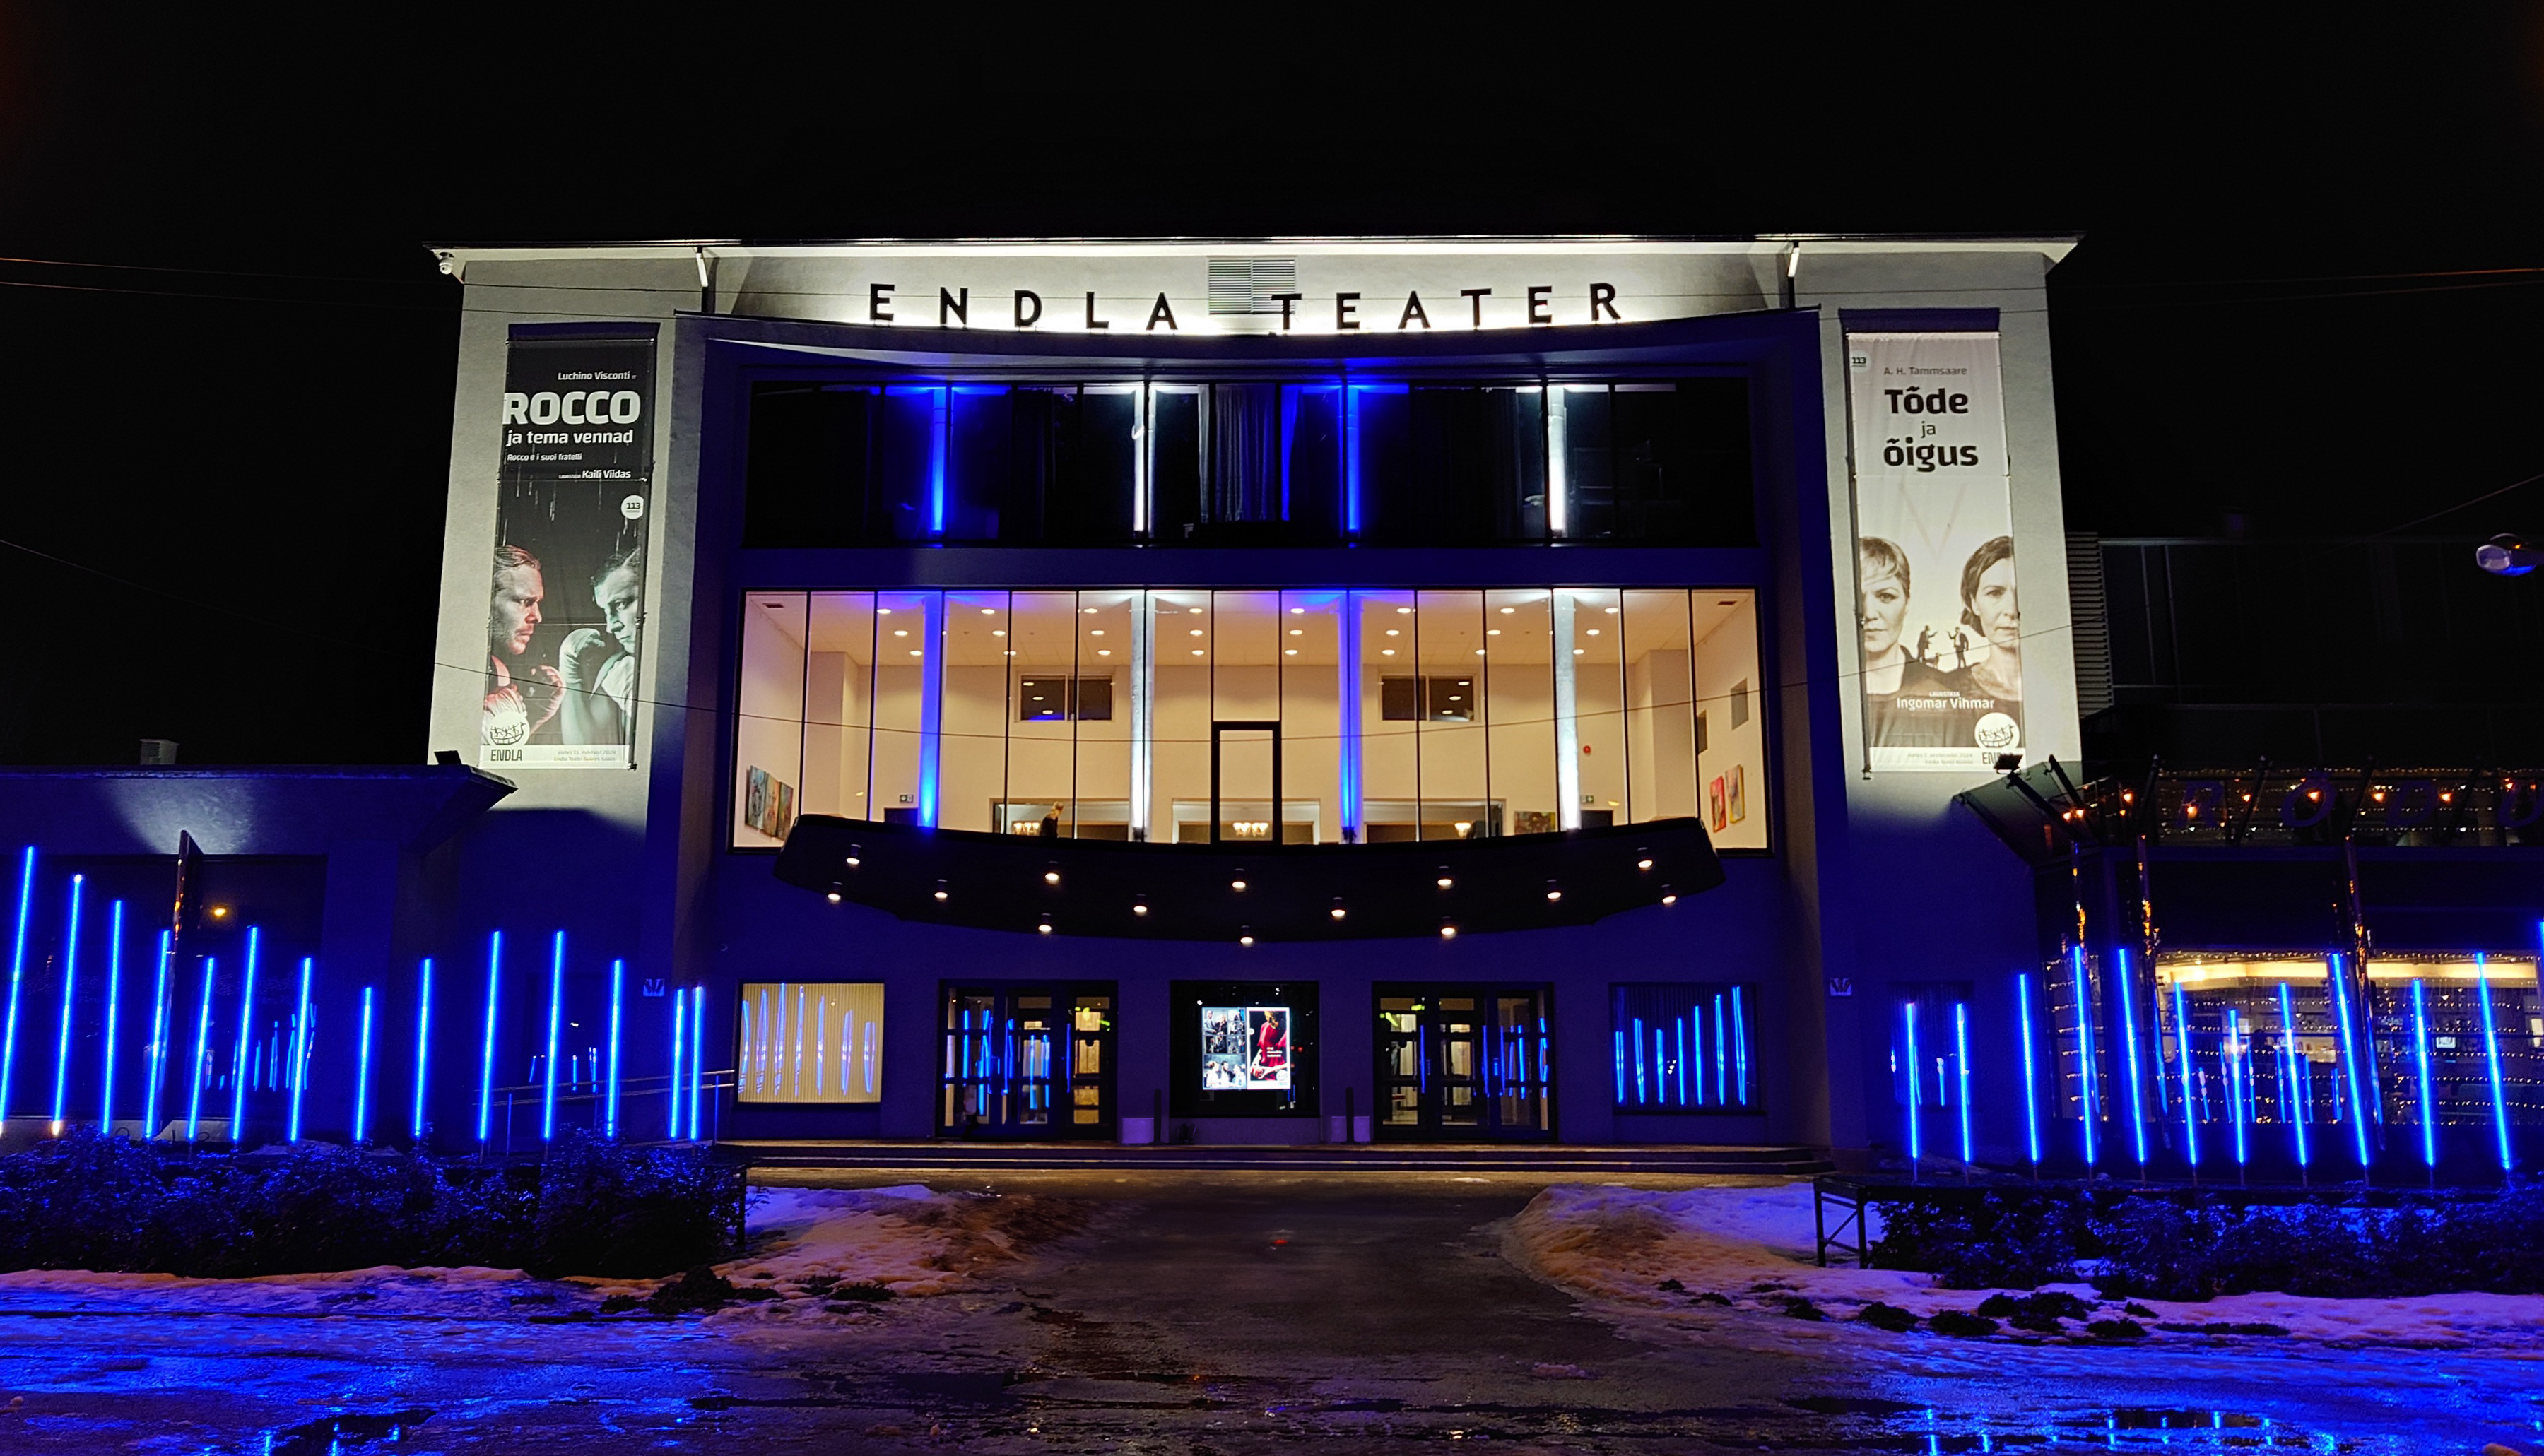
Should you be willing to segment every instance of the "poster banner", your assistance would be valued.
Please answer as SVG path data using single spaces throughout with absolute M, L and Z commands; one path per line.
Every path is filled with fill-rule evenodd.
M 1207 1006 L 1201 1012 L 1202 1081 L 1204 1091 L 1288 1091 L 1292 1086 L 1290 1008 L 1282 1006 Z
M 486 768 L 623 767 L 632 761 L 644 606 L 655 380 L 655 340 L 644 338 L 517 338 L 511 343 L 501 416 L 502 445 L 479 761 Z
M 2001 755 L 2024 750 L 2022 651 L 1998 341 L 1993 333 L 1866 333 L 1847 336 L 1854 453 L 1857 611 L 1867 768 L 1988 773 Z

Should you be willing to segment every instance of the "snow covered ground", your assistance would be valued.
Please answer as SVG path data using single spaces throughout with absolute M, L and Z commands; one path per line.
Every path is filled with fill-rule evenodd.
M 860 1309 L 831 1297 L 836 1286 L 879 1285 L 900 1297 L 940 1295 L 965 1287 L 977 1271 L 1014 1261 L 1032 1243 L 1074 1227 L 1073 1211 L 1048 1199 L 937 1192 L 914 1185 L 868 1189 L 753 1188 L 748 1196 L 745 1255 L 716 1268 L 738 1286 L 766 1288 L 780 1297 L 729 1305 L 707 1318 L 734 1327 L 855 1318 Z M 609 1295 L 649 1294 L 661 1279 L 536 1278 L 517 1269 L 380 1266 L 351 1271 L 226 1279 L 66 1270 L 26 1270 L 0 1274 L 0 1311 L 45 1309 L 170 1313 L 306 1314 L 333 1313 L 430 1318 L 595 1318 Z
M 1993 1291 L 1938 1289 L 1929 1274 L 1815 1264 L 1811 1189 L 1807 1182 L 1664 1191 L 1613 1186 L 1559 1186 L 1547 1188 L 1513 1221 L 1511 1254 L 1545 1277 L 1616 1301 L 1701 1316 L 1725 1312 L 1709 1294 L 1729 1299 L 1729 1310 L 1775 1314 L 1775 1340 L 1818 1346 L 1831 1339 L 1896 1339 L 1852 1323 L 1865 1306 L 1879 1301 L 1926 1318 L 1945 1310 L 1972 1311 Z M 2296 1340 L 2361 1344 L 2544 1348 L 2544 1296 L 2458 1294 L 2376 1300 L 2344 1300 L 2253 1292 L 2198 1303 L 2135 1300 L 2149 1341 L 2255 1338 L 2165 1332 L 2161 1325 L 2275 1325 Z M 2124 1317 L 2124 1301 L 2103 1300 L 2089 1284 L 2045 1285 L 2076 1294 L 2102 1319 Z M 1805 1297 L 1829 1317 L 1817 1323 L 1786 1317 L 1789 1299 Z M 1999 1339 L 2040 1340 L 2038 1333 L 2008 1329 Z

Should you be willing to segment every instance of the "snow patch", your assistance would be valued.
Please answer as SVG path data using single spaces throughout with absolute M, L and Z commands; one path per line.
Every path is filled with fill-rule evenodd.
M 1612 1186 L 1555 1186 L 1543 1190 L 1512 1222 L 1505 1242 L 1512 1259 L 1544 1278 L 1671 1319 L 1706 1320 L 1743 1311 L 1780 1317 L 1779 1337 L 1811 1343 L 1831 1338 L 1898 1338 L 1846 1330 L 1865 1305 L 1879 1301 L 1928 1317 L 1942 1310 L 1971 1311 L 1993 1291 L 1940 1289 L 1926 1273 L 1819 1265 L 1814 1262 L 1812 1189 L 1807 1181 L 1663 1191 Z M 2408 1298 L 2347 1300 L 2254 1292 L 2201 1302 L 2136 1300 L 2152 1341 L 2230 1341 L 2244 1344 L 2276 1342 L 2271 1338 L 2162 1331 L 2160 1326 L 2276 1325 L 2298 1340 L 2356 1344 L 2537 1346 L 2544 1343 L 2544 1297 L 2464 1293 Z M 2101 1319 L 2121 1317 L 2123 1300 L 2105 1300 L 2088 1284 L 2042 1286 L 2077 1293 Z M 1785 1319 L 1798 1298 L 1827 1315 L 1826 1324 Z

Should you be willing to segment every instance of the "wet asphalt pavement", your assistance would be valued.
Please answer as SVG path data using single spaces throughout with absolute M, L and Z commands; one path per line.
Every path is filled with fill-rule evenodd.
M 997 1188 L 1087 1198 L 1099 1209 L 1090 1228 L 951 1296 L 886 1302 L 842 1327 L 721 1333 L 694 1320 L 571 1323 L 533 1315 L 478 1320 L 324 1316 L 0 1315 L 0 1453 L 236 1452 L 305 1456 L 668 1450 L 1247 1453 L 1308 1442 L 1326 1452 L 1472 1441 L 1502 1450 L 1679 1451 L 2413 1449 L 2276 1416 L 2205 1410 L 2190 1371 L 2146 1366 L 2145 1389 L 2082 1389 L 2045 1366 L 2025 1381 L 2020 1356 L 1921 1395 L 1897 1373 L 1643 1327 L 1535 1280 L 1503 1259 L 1498 1224 L 1524 1206 L 1537 1182 L 1360 1175 L 1315 1179 L 1269 1176 L 1000 1177 Z M 2290 1368 L 2290 1382 L 2319 1387 L 2326 1375 Z M 978 1181 L 926 1180 L 939 1188 L 989 1188 Z

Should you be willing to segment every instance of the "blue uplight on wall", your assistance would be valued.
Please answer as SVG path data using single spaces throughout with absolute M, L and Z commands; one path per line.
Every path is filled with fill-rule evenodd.
M 2248 1165 L 2249 1151 L 2246 1134 L 2245 1087 L 2249 1079 L 2245 1058 L 2249 1048 L 2249 1034 L 2237 1011 L 2231 1008 L 2226 1011 L 2225 1039 L 2221 1048 L 2225 1065 L 2238 1170 Z
M 618 1112 L 621 1072 L 622 1001 L 624 959 L 614 959 L 612 963 L 610 989 L 610 1012 L 608 1028 L 607 1078 L 603 1135 L 614 1140 L 618 1134 Z
M 2125 948 L 2116 951 L 2124 1033 L 2124 1053 L 2126 1058 L 2134 1157 L 2142 1172 L 2148 1159 L 2139 1050 L 2134 1029 L 2134 984 Z
M 2495 1019 L 2491 983 L 2483 956 L 2478 953 L 2475 958 L 2486 1059 L 2500 1162 L 2504 1175 L 2513 1170 L 2514 1164 Z M 2544 937 L 2544 922 L 2539 922 L 2539 937 Z
M 233 1147 L 239 1147 L 245 1125 L 244 1107 L 250 1069 L 249 1061 L 253 1038 L 254 995 L 260 946 L 260 933 L 258 927 L 250 927 L 248 937 L 237 1047 L 234 1063 L 233 1106 L 228 1130 L 228 1137 Z
M 63 988 L 55 1078 L 52 1097 L 50 1121 L 52 1134 L 59 1135 L 64 1120 L 71 1020 L 79 951 L 79 934 L 84 877 L 76 874 L 71 878 L 68 928 L 65 945 Z
M 109 954 L 110 958 L 107 1012 L 105 1024 L 100 1128 L 102 1135 L 112 1136 L 116 1050 L 119 1014 L 120 956 L 122 941 L 123 901 L 116 900 L 112 905 Z
M 172 945 L 170 932 L 163 930 L 158 935 L 151 1037 L 145 1062 L 145 1111 L 142 1130 L 145 1140 L 155 1138 L 159 1127 L 159 1109 L 167 1062 L 167 1040 L 173 1030 L 173 1006 L 169 999 L 169 979 L 172 969 Z
M 2029 973 L 2024 972 L 2017 975 L 2019 1006 L 2018 1030 L 2024 1080 L 2027 1159 L 2036 1170 L 2042 1155 L 2038 1118 L 2038 1100 L 2033 1045 L 2033 1032 Z
M 1903 1004 L 1906 1057 L 1906 1070 L 1909 1092 L 1907 1122 L 1907 1137 L 1912 1165 L 1922 1158 L 1921 1114 L 1922 1107 L 1922 1075 L 1918 1041 L 1918 1003 L 1912 999 Z
M 1966 1004 L 1956 1002 L 1953 1007 L 1957 1116 L 1959 1156 L 1964 1164 L 1974 1163 L 1974 1149 L 1970 1111 L 1970 1079 Z
M 2436 1128 L 2440 1113 L 2433 1097 L 2430 1067 L 2430 1044 L 2424 982 L 2416 977 L 2412 984 L 2416 1067 L 2420 1113 L 2420 1126 L 2425 1166 L 2433 1173 L 2436 1165 Z
M 566 941 L 565 933 L 560 929 L 554 936 L 547 1026 L 546 1048 L 543 1069 L 541 1135 L 543 1142 L 553 1140 L 563 993 L 562 979 Z
M 671 999 L 673 1008 L 671 1072 L 668 1087 L 667 1103 L 669 1115 L 667 1137 L 672 1140 L 680 1140 L 682 1127 L 682 1074 L 685 1062 L 686 1027 L 686 997 L 676 989 Z
M 481 1080 L 476 1132 L 481 1149 L 489 1140 L 491 1132 L 492 1077 L 497 1023 L 503 932 L 497 930 L 490 933 L 487 989 L 481 1061 Z
M 2187 1016 L 2186 992 L 2182 981 L 2174 982 L 2175 1024 L 2177 1052 L 2182 1070 L 2183 1117 L 2186 1136 L 2186 1153 L 2195 1179 L 2200 1157 L 2197 1128 L 2191 1083 L 2197 1074 L 2193 1058 L 2190 1024 Z
M 28 931 L 33 900 L 36 849 L 30 845 L 23 853 L 21 885 L 16 918 L 6 1014 L 5 1031 L 0 1031 L 0 1119 L 5 1119 L 14 1069 L 14 1054 Z
M 195 1050 L 189 1073 L 190 1084 L 187 1140 L 191 1144 L 198 1140 L 202 1094 L 208 1079 L 208 1050 L 216 962 L 213 958 L 205 958 L 203 967 Z
M 2327 957 L 2327 983 L 2332 995 L 2342 1046 L 2342 1057 L 2349 1107 L 2354 1149 L 2363 1177 L 2370 1164 L 2367 1129 L 2368 1106 L 2362 1096 L 2356 1040 L 2353 1036 L 2347 990 L 2341 957 Z
M 2087 959 L 2084 947 L 2080 944 L 2072 952 L 2078 1022 L 2081 1089 L 2080 1119 L 2084 1157 L 2089 1170 L 2098 1166 L 2097 1124 L 2099 1112 L 2092 1029 L 2092 1012 Z
M 690 1025 L 690 1075 L 688 1112 L 687 1116 L 689 1137 L 694 1140 L 700 1136 L 699 1106 L 703 1077 L 703 986 L 693 986 L 691 990 Z
M 417 1019 L 416 1068 L 411 1122 L 411 1136 L 420 1143 L 425 1133 L 426 1101 L 429 1078 L 434 963 L 429 957 L 421 961 Z
M 2295 1156 L 2301 1170 L 2309 1166 L 2310 1158 L 2306 1128 L 2307 1119 L 2299 1083 L 2298 1031 L 2293 1012 L 2290 986 L 2282 979 L 2276 988 L 2281 1024 L 2282 1090 L 2279 1101 L 2282 1113 L 2292 1127 Z
M 313 959 L 304 957 L 300 962 L 297 1001 L 293 1024 L 289 1092 L 287 1142 L 296 1143 L 300 1140 L 301 1119 L 309 1049 L 308 1043 L 310 1001 Z
M 358 1147 L 367 1139 L 367 1097 L 370 1080 L 370 1058 L 373 1019 L 373 987 L 365 985 L 362 989 L 358 1054 L 357 1096 L 353 1127 L 353 1141 Z

